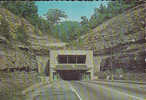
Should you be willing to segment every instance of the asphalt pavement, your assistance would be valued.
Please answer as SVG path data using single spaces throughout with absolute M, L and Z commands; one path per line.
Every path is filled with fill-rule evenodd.
M 110 82 L 92 81 L 66 81 L 60 80 L 62 81 L 54 81 L 50 83 L 33 88 L 33 90 L 29 92 L 25 93 L 26 97 L 26 100 L 146 100 L 146 85 L 144 84 L 134 84 L 136 85 L 126 83 L 114 82 Z

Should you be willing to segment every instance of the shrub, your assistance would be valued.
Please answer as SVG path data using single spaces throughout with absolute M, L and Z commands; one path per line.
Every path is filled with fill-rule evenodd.
M 8 40 L 10 38 L 9 29 L 9 25 L 7 21 L 3 18 L 1 18 L 0 21 L 0 35 L 1 35 L 7 38 Z
M 20 41 L 21 42 L 26 42 L 26 41 L 28 37 L 28 35 L 27 35 L 25 30 L 24 27 L 25 26 L 20 26 L 17 28 L 16 35 L 16 40 Z

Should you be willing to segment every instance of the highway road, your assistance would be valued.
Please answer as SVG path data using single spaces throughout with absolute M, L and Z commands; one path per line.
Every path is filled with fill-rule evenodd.
M 146 84 L 137 84 L 127 83 L 113 82 L 95 81 L 65 81 L 61 80 L 63 81 L 54 81 L 50 83 L 36 87 L 31 91 L 27 91 L 27 94 L 25 91 L 26 99 L 27 100 L 146 100 Z

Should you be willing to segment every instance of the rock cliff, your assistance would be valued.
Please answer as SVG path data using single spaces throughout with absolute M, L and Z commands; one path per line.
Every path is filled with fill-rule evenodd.
M 146 12 L 146 3 L 137 6 L 109 20 L 97 27 L 87 34 L 83 36 L 78 40 L 81 41 L 81 45 L 77 46 L 78 49 L 89 49 L 94 51 L 94 56 L 98 57 L 97 56 L 102 58 L 101 69 L 104 70 L 108 67 L 108 69 L 112 67 L 124 67 L 131 68 L 131 69 L 135 67 L 139 68 L 143 68 L 140 70 L 146 69 L 146 64 L 145 59 L 146 59 L 144 55 L 146 55 Z
M 6 9 L 2 8 L 0 8 L 0 69 L 3 70 L 12 70 L 10 71 L 19 70 L 37 70 L 37 66 L 38 62 L 36 58 L 36 55 L 48 55 L 51 48 L 61 48 L 65 46 L 65 43 L 62 43 L 61 41 L 54 38 L 49 35 L 45 35 L 39 30 L 38 29 L 36 30 L 34 26 L 31 25 L 28 21 L 23 18 L 17 16 L 12 13 Z

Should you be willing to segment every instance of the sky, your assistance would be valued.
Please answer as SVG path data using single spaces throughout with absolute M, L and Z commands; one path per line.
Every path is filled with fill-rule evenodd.
M 44 14 L 47 13 L 48 9 L 54 9 L 56 8 L 61 10 L 65 12 L 68 17 L 69 18 L 63 19 L 66 20 L 76 21 L 80 22 L 81 21 L 80 17 L 82 16 L 86 16 L 89 20 L 90 17 L 93 13 L 95 8 L 97 8 L 101 5 L 99 4 L 103 4 L 106 5 L 108 3 L 105 1 L 36 1 L 35 4 L 37 5 L 38 9 L 38 14 L 43 17 L 44 17 Z

